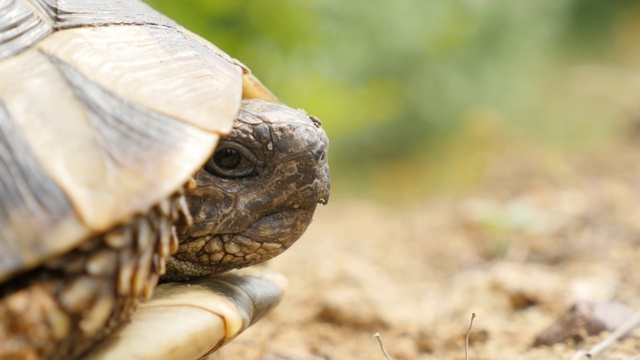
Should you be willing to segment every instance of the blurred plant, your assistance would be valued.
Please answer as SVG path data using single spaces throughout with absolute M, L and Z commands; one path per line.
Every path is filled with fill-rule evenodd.
M 557 138 L 560 142 L 597 136 L 612 126 L 601 119 L 612 114 L 611 108 L 585 100 L 585 95 L 574 89 L 573 68 L 612 48 L 612 39 L 621 20 L 640 8 L 633 1 L 621 1 L 611 4 L 595 0 L 537 1 L 483 0 L 400 0 L 395 1 L 343 0 L 247 0 L 225 1 L 189 0 L 147 0 L 150 4 L 245 63 L 288 105 L 304 108 L 322 119 L 332 141 L 331 159 L 333 179 L 338 191 L 352 193 L 385 192 L 396 193 L 398 185 L 421 191 L 457 184 L 469 184 L 481 177 L 483 163 L 516 139 L 531 137 Z M 461 172 L 459 168 L 476 169 L 471 172 Z M 615 54 L 598 58 L 615 59 Z

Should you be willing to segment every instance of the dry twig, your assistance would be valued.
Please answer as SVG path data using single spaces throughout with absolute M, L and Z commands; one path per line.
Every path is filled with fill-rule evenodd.
M 465 360 L 469 360 L 468 355 L 468 348 L 470 335 L 473 323 L 473 321 L 477 314 L 473 313 L 472 314 L 469 327 L 466 335 L 465 344 Z
M 586 353 L 582 350 L 575 354 L 572 360 L 582 359 L 584 355 L 589 359 L 596 359 L 610 347 L 614 345 L 618 340 L 640 325 L 640 311 L 638 311 L 629 319 L 605 338 L 597 344 Z
M 381 350 L 383 353 L 386 359 L 387 360 L 392 360 L 386 351 L 383 344 L 380 333 L 376 333 L 372 336 L 374 337 L 378 340 Z

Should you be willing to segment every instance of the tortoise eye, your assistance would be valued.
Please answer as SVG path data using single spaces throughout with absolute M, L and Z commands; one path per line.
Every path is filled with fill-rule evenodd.
M 239 165 L 242 160 L 242 156 L 237 150 L 230 148 L 226 148 L 215 152 L 213 159 L 214 163 L 220 168 L 227 170 L 234 170 Z
M 205 170 L 213 175 L 225 178 L 239 178 L 254 175 L 257 171 L 257 167 L 260 162 L 256 157 L 253 152 L 241 144 L 233 142 L 226 142 L 220 144 L 205 166 Z

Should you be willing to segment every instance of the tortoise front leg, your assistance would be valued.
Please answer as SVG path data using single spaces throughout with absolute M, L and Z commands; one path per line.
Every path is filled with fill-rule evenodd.
M 182 212 L 183 194 L 178 192 L 154 207 L 146 214 L 137 216 L 105 233 L 89 239 L 81 246 L 32 270 L 23 273 L 0 286 L 0 359 L 10 358 L 23 359 L 73 359 L 91 347 L 96 341 L 109 334 L 119 323 L 126 320 L 142 300 L 150 296 L 164 270 L 166 258 L 177 249 L 179 243 L 171 225 L 179 218 L 187 216 Z

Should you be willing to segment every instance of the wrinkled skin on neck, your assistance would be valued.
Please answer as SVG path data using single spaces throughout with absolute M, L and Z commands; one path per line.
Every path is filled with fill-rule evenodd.
M 178 251 L 168 262 L 165 280 L 179 280 L 221 272 L 251 265 L 267 260 L 281 253 L 295 242 L 307 228 L 317 205 L 327 203 L 329 196 L 329 176 L 327 160 L 328 139 L 318 119 L 282 105 L 256 100 L 244 101 L 233 129 L 229 135 L 221 139 L 213 155 L 201 170 L 194 175 L 192 185 L 187 187 L 187 202 L 193 221 L 192 226 L 178 225 L 180 244 Z

